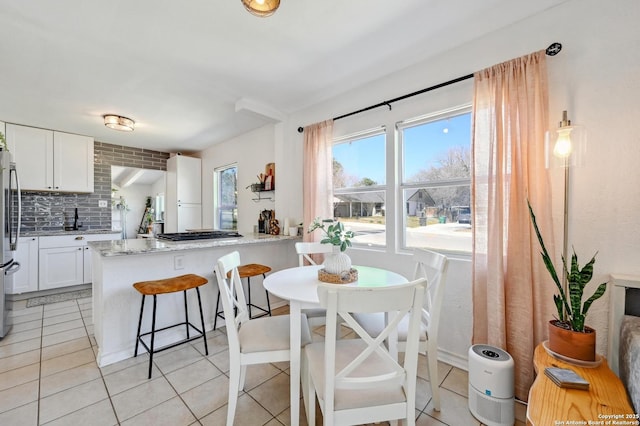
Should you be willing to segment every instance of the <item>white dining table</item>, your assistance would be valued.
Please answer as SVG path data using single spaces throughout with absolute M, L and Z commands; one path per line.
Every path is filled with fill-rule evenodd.
M 318 284 L 322 282 L 318 278 L 318 271 L 323 265 L 290 268 L 271 273 L 265 278 L 263 284 L 267 291 L 277 297 L 289 301 L 290 311 L 290 399 L 291 425 L 299 425 L 300 376 L 301 372 L 301 310 L 320 307 L 317 291 Z M 358 280 L 353 283 L 341 285 L 368 287 L 383 287 L 402 284 L 408 282 L 407 278 L 397 273 L 385 269 L 365 266 L 353 266 L 358 272 Z

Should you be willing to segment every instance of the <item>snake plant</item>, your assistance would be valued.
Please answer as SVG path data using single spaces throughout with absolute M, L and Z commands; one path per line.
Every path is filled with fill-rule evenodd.
M 579 332 L 585 332 L 585 321 L 586 315 L 593 302 L 603 296 L 606 290 L 606 282 L 599 285 L 593 295 L 586 300 L 583 305 L 582 301 L 584 289 L 591 279 L 593 275 L 593 267 L 595 260 L 596 252 L 590 261 L 581 268 L 578 263 L 578 259 L 574 249 L 571 258 L 570 270 L 567 267 L 567 260 L 562 255 L 563 271 L 566 276 L 568 284 L 568 298 L 559 279 L 558 275 L 544 244 L 542 237 L 538 228 L 533 210 L 529 202 L 527 201 L 530 215 L 538 240 L 542 249 L 541 255 L 546 267 L 558 289 L 559 293 L 553 296 L 555 305 L 558 312 L 558 319 L 563 323 L 569 326 L 571 330 Z

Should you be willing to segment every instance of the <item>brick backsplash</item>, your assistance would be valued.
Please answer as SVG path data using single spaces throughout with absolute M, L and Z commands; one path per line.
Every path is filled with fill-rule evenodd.
M 38 231 L 59 230 L 66 226 L 73 226 L 74 214 L 74 208 L 78 208 L 79 221 L 82 225 L 82 230 L 98 230 L 111 229 L 111 165 L 149 169 L 166 170 L 166 162 L 169 157 L 169 153 L 137 148 L 114 145 L 95 141 L 94 146 L 94 193 L 74 193 L 22 191 L 22 231 Z M 98 200 L 107 200 L 108 207 L 104 208 L 98 207 Z

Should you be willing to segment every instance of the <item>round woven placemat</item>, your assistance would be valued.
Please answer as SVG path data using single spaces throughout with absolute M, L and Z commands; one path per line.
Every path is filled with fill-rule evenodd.
M 358 273 L 356 269 L 352 268 L 348 271 L 345 271 L 340 274 L 335 274 L 329 273 L 324 269 L 318 270 L 318 279 L 323 282 L 335 284 L 348 284 L 354 282 L 358 280 Z

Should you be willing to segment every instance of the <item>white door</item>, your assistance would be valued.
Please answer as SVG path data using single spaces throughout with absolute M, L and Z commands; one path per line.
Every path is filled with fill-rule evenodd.
M 10 294 L 16 294 L 38 290 L 38 237 L 20 237 L 18 243 L 18 247 L 15 253 L 14 260 L 21 265 L 20 270 L 13 275 L 13 285 Z
M 83 275 L 84 271 L 84 246 L 76 246 L 72 247 L 48 248 L 39 250 L 39 290 L 49 289 L 83 284 L 84 279 Z
M 177 232 L 184 232 L 187 230 L 196 230 L 202 228 L 201 204 L 178 204 L 178 213 L 177 211 L 178 227 Z

